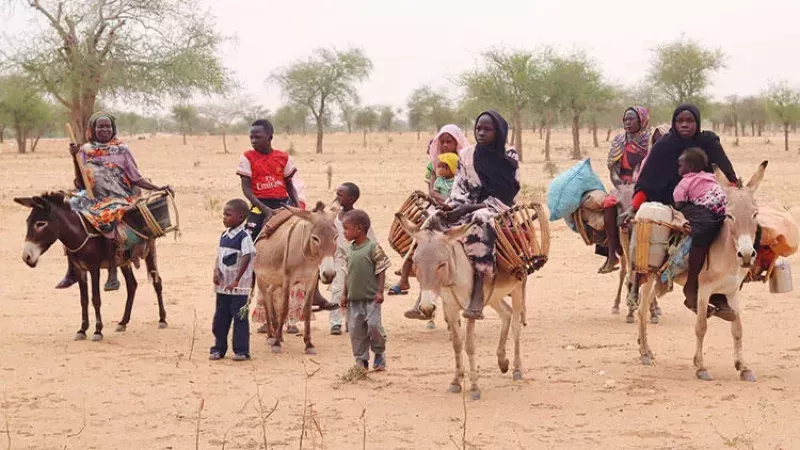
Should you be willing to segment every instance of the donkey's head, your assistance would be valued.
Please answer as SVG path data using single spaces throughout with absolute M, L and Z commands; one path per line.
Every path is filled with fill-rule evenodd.
M 304 244 L 306 254 L 314 258 L 319 258 L 321 262 L 319 266 L 320 280 L 323 284 L 330 284 L 333 280 L 336 274 L 334 262 L 334 255 L 336 248 L 336 243 L 337 231 L 334 221 L 337 214 L 325 211 L 325 206 L 322 202 L 318 202 L 312 211 L 308 211 L 287 206 L 286 208 L 296 216 L 301 219 L 310 223 L 311 227 L 310 234 L 307 241 Z
M 472 222 L 453 229 L 442 231 L 439 222 L 435 217 L 430 221 L 429 226 L 423 229 L 407 220 L 401 213 L 395 214 L 399 221 L 400 226 L 416 240 L 418 246 L 411 258 L 421 291 L 421 304 L 428 305 L 433 304 L 443 288 L 454 286 L 460 282 L 451 244 L 463 237 L 472 225 Z M 472 270 L 468 265 L 468 276 L 471 276 Z
M 763 161 L 745 186 L 740 179 L 736 187 L 731 187 L 729 182 L 722 172 L 714 165 L 715 176 L 726 194 L 728 203 L 726 207 L 726 222 L 729 227 L 731 237 L 735 244 L 737 259 L 740 267 L 749 268 L 756 258 L 755 239 L 757 228 L 757 218 L 758 210 L 754 195 L 763 178 L 768 162 Z
M 66 201 L 63 193 L 48 193 L 40 196 L 15 198 L 14 202 L 32 209 L 27 219 L 27 229 L 22 258 L 29 267 L 35 267 L 39 259 L 61 235 L 61 228 L 66 225 L 59 219 L 58 212 L 66 207 Z

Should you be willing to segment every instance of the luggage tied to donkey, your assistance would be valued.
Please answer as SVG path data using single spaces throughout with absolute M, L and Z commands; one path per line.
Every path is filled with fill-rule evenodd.
M 605 194 L 605 189 L 602 182 L 593 170 L 591 166 L 590 158 L 586 158 L 575 165 L 571 168 L 555 177 L 549 185 L 547 195 L 547 204 L 550 214 L 549 220 L 554 221 L 560 219 L 564 219 L 570 222 L 570 216 L 579 209 L 586 193 L 597 190 Z
M 179 214 L 174 201 L 174 195 L 168 191 L 155 191 L 146 196 L 139 197 L 128 211 L 123 215 L 122 222 L 128 226 L 133 233 L 144 239 L 156 239 L 174 231 L 176 239 L 180 232 L 179 227 Z M 172 220 L 173 215 L 175 220 Z
M 421 226 L 430 215 L 430 212 L 434 204 L 431 198 L 427 195 L 420 191 L 414 191 L 403 204 L 398 212 L 404 216 L 409 221 L 417 226 Z M 396 216 L 390 228 L 389 237 L 389 245 L 401 256 L 405 258 L 409 253 L 412 248 L 413 240 L 412 236 L 403 230 L 400 224 L 400 220 Z
M 680 212 L 662 204 L 652 203 L 645 203 L 640 209 L 633 224 L 633 232 L 630 245 L 630 252 L 633 256 L 631 261 L 634 272 L 658 274 L 660 283 L 670 287 L 673 279 L 688 270 L 688 257 L 692 241 L 691 237 L 685 234 L 684 225 L 688 222 Z M 797 251 L 800 238 L 797 225 L 788 211 L 768 205 L 759 205 L 757 218 L 758 226 L 755 247 L 758 254 L 745 282 L 760 281 L 770 283 L 770 291 L 774 293 L 782 293 L 791 291 L 791 272 L 788 261 L 778 259 L 782 257 L 789 257 Z
M 521 279 L 544 266 L 548 259 L 550 243 L 549 225 L 544 213 L 544 208 L 539 203 L 533 203 L 526 205 L 517 205 L 495 217 L 495 230 L 497 234 L 497 240 L 495 254 L 498 267 Z M 537 225 L 539 229 L 537 234 Z

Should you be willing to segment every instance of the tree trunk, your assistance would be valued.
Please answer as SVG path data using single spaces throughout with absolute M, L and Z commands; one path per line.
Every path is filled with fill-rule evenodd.
M 746 123 L 744 122 L 742 122 L 740 126 L 741 130 L 741 135 L 742 137 L 746 137 Z
M 421 138 L 421 133 L 419 129 L 416 130 L 417 137 L 417 141 L 419 141 Z
M 18 148 L 18 152 L 22 154 L 26 153 L 27 149 L 27 134 L 24 129 L 20 127 L 16 127 L 16 137 Z
M 367 146 L 367 131 L 365 128 L 363 131 L 363 147 L 366 148 Z
M 322 154 L 323 152 L 322 143 L 323 145 L 323 126 L 324 126 L 322 113 L 317 119 L 317 128 L 316 151 L 317 154 Z
M 764 126 L 763 122 L 758 122 L 757 131 L 757 133 L 758 137 L 762 137 L 762 134 Z
M 0 144 L 4 143 L 4 136 L 5 126 L 0 126 Z
M 187 145 L 187 135 L 185 129 L 182 133 L 183 145 Z
M 788 122 L 784 122 L 784 126 L 785 146 L 785 151 L 789 152 L 789 128 L 790 124 Z
M 739 126 L 738 119 L 734 118 L 734 125 L 735 137 L 739 138 Z
M 223 143 L 224 153 L 228 153 L 227 143 L 226 134 L 225 130 L 222 131 L 222 135 Z
M 522 127 L 521 109 L 518 106 L 514 111 L 513 117 L 514 123 L 514 147 L 518 154 L 519 161 L 523 163 L 523 156 Z
M 580 113 L 573 113 L 572 124 L 573 146 L 572 159 L 577 160 L 581 160 L 580 137 Z
M 551 161 L 551 154 L 550 150 L 551 134 L 552 122 L 551 120 L 546 123 L 545 142 L 544 153 L 545 157 L 545 161 L 547 162 Z
M 347 129 L 347 133 L 350 134 L 351 134 L 352 130 L 352 124 L 349 122 L 346 123 Z
M 756 125 L 754 121 L 753 121 L 750 123 L 751 127 L 751 136 L 756 136 Z
M 31 152 L 34 153 L 42 136 L 42 134 L 41 133 L 37 133 L 36 137 L 31 139 L 32 143 L 31 144 Z
M 606 140 L 604 141 L 609 142 L 610 140 L 611 135 L 613 131 L 613 129 L 612 128 L 608 128 L 607 131 L 607 133 Z
M 595 120 L 593 120 L 592 125 L 592 130 L 593 144 L 594 148 L 599 148 L 599 143 L 597 134 L 598 128 L 597 124 Z
M 540 140 L 544 139 L 544 129 L 546 125 L 544 124 L 540 124 L 539 131 L 539 136 Z

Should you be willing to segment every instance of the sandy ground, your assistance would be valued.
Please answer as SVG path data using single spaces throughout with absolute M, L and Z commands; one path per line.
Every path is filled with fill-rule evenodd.
M 285 354 L 271 355 L 262 335 L 252 334 L 252 362 L 207 361 L 214 302 L 210 275 L 221 225 L 220 206 L 226 199 L 241 195 L 235 171 L 238 155 L 249 144 L 245 136 L 231 138 L 232 154 L 222 154 L 219 137 L 190 137 L 187 147 L 176 137 L 164 136 L 130 142 L 142 171 L 157 183 L 170 183 L 177 191 L 183 230 L 182 239 L 163 238 L 158 244 L 170 328 L 158 330 L 154 293 L 139 270 L 140 290 L 127 333 L 114 333 L 113 322 L 121 317 L 125 291 L 104 294 L 105 339 L 102 343 L 72 341 L 80 322 L 78 290 L 59 291 L 52 289 L 65 270 L 65 257 L 56 245 L 31 270 L 20 261 L 27 211 L 12 202 L 13 197 L 70 187 L 72 172 L 64 139 L 45 141 L 35 154 L 19 155 L 6 143 L 0 154 L 0 264 L 0 327 L 4 342 L 0 349 L 0 447 L 16 449 L 260 449 L 264 441 L 255 396 L 259 391 L 266 411 L 279 404 L 263 428 L 270 448 L 299 448 L 304 404 L 310 404 L 305 448 L 361 448 L 366 423 L 366 448 L 404 449 L 453 448 L 461 441 L 464 410 L 461 396 L 446 393 L 454 365 L 451 345 L 443 325 L 427 331 L 424 323 L 401 317 L 416 295 L 387 298 L 383 319 L 389 335 L 387 372 L 353 384 L 340 381 L 352 365 L 349 338 L 328 336 L 327 316 L 319 315 L 313 325 L 319 356 L 305 359 L 301 337 L 289 337 Z M 765 285 L 749 285 L 744 289 L 746 358 L 760 380 L 754 384 L 741 383 L 734 368 L 729 326 L 715 318 L 710 324 L 705 357 L 715 382 L 696 381 L 692 364 L 694 345 L 693 318 L 675 293 L 664 299 L 662 323 L 651 328 L 651 345 L 658 359 L 653 368 L 638 364 L 635 326 L 609 314 L 617 277 L 596 275 L 601 259 L 562 223 L 554 223 L 550 262 L 528 281 L 528 326 L 523 331 L 524 381 L 516 383 L 498 371 L 494 357 L 499 321 L 492 311 L 477 327 L 482 400 L 466 402 L 468 448 L 641 448 L 799 448 L 800 345 L 795 304 L 800 294 L 770 295 Z M 314 199 L 331 200 L 334 192 L 327 188 L 326 167 L 333 166 L 333 184 L 353 180 L 363 188 L 359 206 L 370 213 L 379 235 L 385 238 L 393 213 L 412 190 L 422 187 L 425 141 L 408 134 L 370 135 L 369 151 L 361 147 L 361 134 L 326 136 L 324 155 L 313 155 L 313 136 L 277 137 L 276 148 L 297 148 L 296 160 Z M 800 155 L 783 152 L 781 136 L 771 136 L 771 145 L 762 138 L 744 138 L 738 148 L 723 139 L 739 172 L 748 177 L 762 158 L 772 161 L 759 197 L 798 211 Z M 543 195 L 546 184 L 538 136 L 529 135 L 522 175 L 528 195 Z M 569 167 L 567 132 L 555 135 L 556 161 L 562 171 Z M 599 173 L 604 173 L 605 143 L 589 152 Z M 310 380 L 303 372 L 320 369 Z M 400 258 L 392 254 L 395 269 Z

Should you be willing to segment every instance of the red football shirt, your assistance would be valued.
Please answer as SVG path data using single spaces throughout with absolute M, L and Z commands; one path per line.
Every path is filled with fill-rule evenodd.
M 253 192 L 258 199 L 284 199 L 289 197 L 286 187 L 286 180 L 290 179 L 295 174 L 297 170 L 290 156 L 285 152 L 273 149 L 270 153 L 264 154 L 254 150 L 249 150 L 241 155 L 237 170 L 238 175 L 250 178 Z

